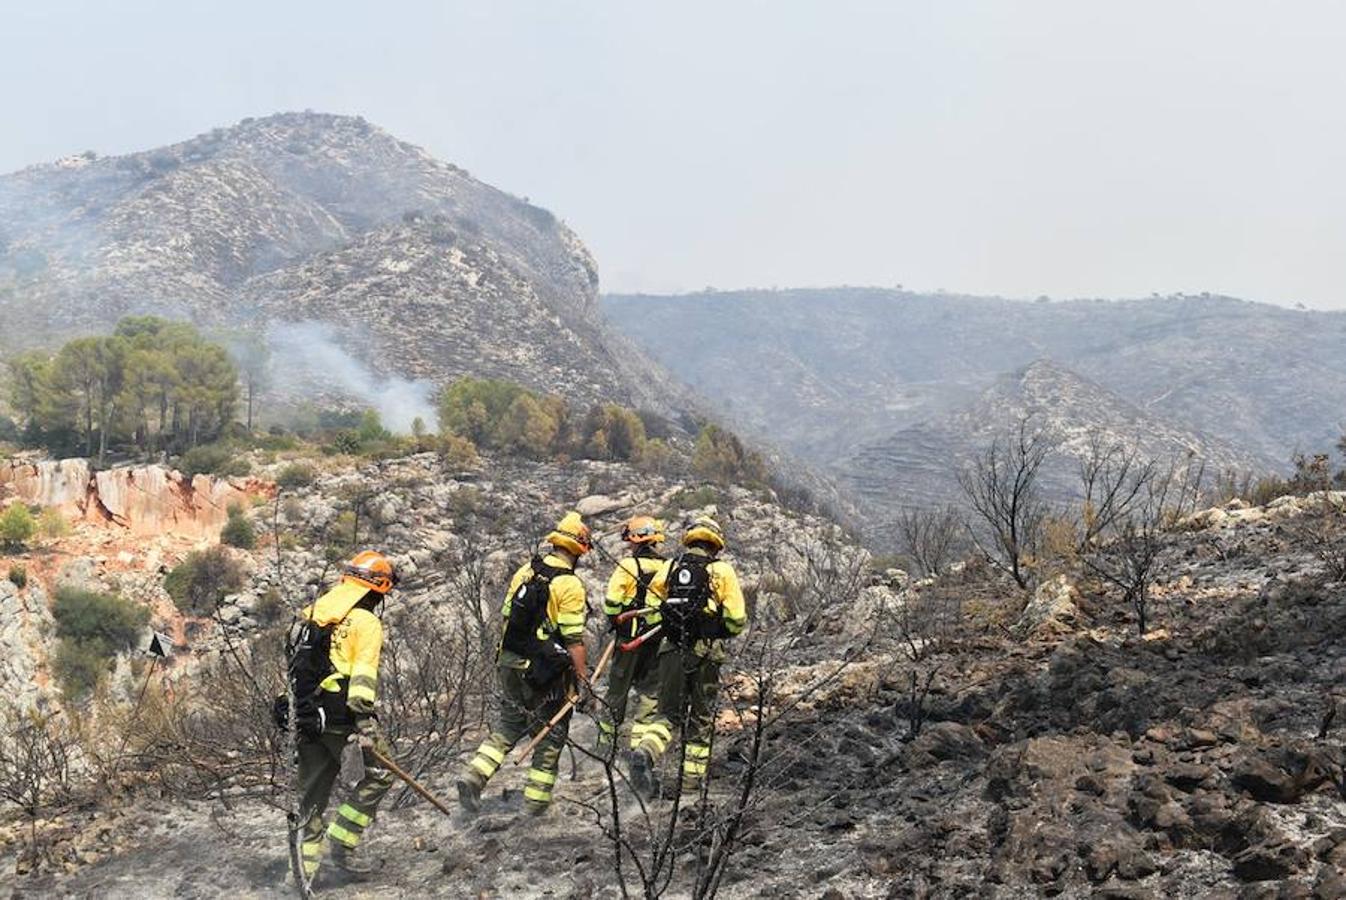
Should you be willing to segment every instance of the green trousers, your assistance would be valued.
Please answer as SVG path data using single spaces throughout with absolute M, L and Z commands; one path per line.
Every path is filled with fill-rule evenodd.
M 616 742 L 617 733 L 626 717 L 629 695 L 633 687 L 637 694 L 637 705 L 630 733 L 630 748 L 638 748 L 645 731 L 655 718 L 659 689 L 658 661 L 660 644 L 656 641 L 650 641 L 629 652 L 616 650 L 609 673 L 603 709 L 598 722 L 600 750 Z
M 299 790 L 301 795 L 300 816 L 303 821 L 302 858 L 306 877 L 312 878 L 320 863 L 324 836 L 324 815 L 336 780 L 340 773 L 342 753 L 352 733 L 347 730 L 326 732 L 317 740 L 300 739 L 297 745 Z M 326 830 L 327 837 L 352 849 L 358 844 L 364 831 L 374 819 L 378 805 L 392 785 L 394 778 L 368 751 L 363 751 L 364 774 L 348 800 L 340 805 Z M 376 749 L 391 759 L 392 748 L 380 730 L 376 738 Z
M 682 789 L 684 793 L 698 791 L 708 771 L 719 686 L 721 664 L 718 660 L 670 645 L 662 648 L 658 662 L 659 695 L 657 712 L 643 733 L 639 746 L 651 759 L 657 761 L 668 748 L 677 730 L 684 730 L 682 769 Z
M 501 698 L 496 727 L 481 744 L 463 771 L 462 778 L 483 788 L 504 762 L 509 752 L 521 738 L 530 737 L 540 731 L 565 702 L 566 677 L 558 677 L 553 685 L 539 689 L 527 681 L 522 670 L 502 666 L 497 668 Z M 524 789 L 525 805 L 531 812 L 543 812 L 551 803 L 562 751 L 565 745 L 572 715 L 568 713 L 535 748 Z

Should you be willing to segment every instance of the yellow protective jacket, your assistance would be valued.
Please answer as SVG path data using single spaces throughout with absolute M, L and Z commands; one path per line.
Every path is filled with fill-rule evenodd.
M 664 558 L 651 554 L 635 555 L 620 560 L 609 579 L 603 610 L 607 616 L 614 617 L 629 609 L 651 605 L 653 580 L 665 563 Z M 618 627 L 618 632 L 623 637 L 634 637 L 642 628 L 641 619 L 647 625 L 657 624 L 660 620 L 657 612 Z M 643 597 L 637 577 L 638 573 L 647 584 Z
M 706 566 L 710 581 L 710 595 L 706 600 L 705 611 L 720 618 L 728 635 L 732 637 L 742 634 L 748 623 L 746 603 L 736 571 L 729 562 L 716 558 Z M 650 587 L 649 605 L 658 607 L 667 596 L 669 577 L 676 559 L 663 562 Z M 725 655 L 720 640 L 697 640 L 692 651 L 699 656 L 706 656 L 722 660 Z M 698 547 L 692 547 L 686 551 L 688 555 L 710 557 L 709 553 Z M 671 643 L 665 642 L 660 653 L 678 649 Z
M 573 564 L 553 553 L 543 556 L 544 563 L 555 568 L 569 570 L 552 578 L 549 587 L 546 621 L 539 627 L 538 637 L 544 641 L 555 634 L 567 646 L 582 643 L 587 611 L 586 590 L 582 581 L 573 571 Z M 520 586 L 534 576 L 531 561 L 518 568 L 511 580 L 502 609 L 502 615 L 507 622 L 511 612 L 513 598 Z M 501 647 L 498 664 L 510 668 L 525 668 L 529 665 L 525 658 Z
M 377 680 L 383 633 L 381 619 L 369 610 L 354 606 L 368 594 L 367 587 L 343 581 L 324 594 L 310 607 L 305 609 L 303 614 L 322 627 L 337 622 L 331 638 L 330 660 L 335 670 L 321 685 L 324 691 L 336 693 L 345 692 L 347 707 L 356 718 L 374 715 L 377 692 Z

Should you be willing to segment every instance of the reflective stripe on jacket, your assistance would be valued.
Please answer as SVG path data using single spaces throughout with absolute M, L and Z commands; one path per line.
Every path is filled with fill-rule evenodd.
M 550 579 L 546 620 L 539 628 L 538 639 L 545 640 L 555 633 L 566 646 L 582 643 L 587 610 L 586 593 L 583 583 L 574 573 L 572 564 L 559 556 L 548 554 L 543 557 L 543 562 L 552 567 L 567 570 Z M 511 580 L 502 609 L 502 614 L 507 620 L 510 615 L 513 597 L 521 585 L 533 577 L 531 562 L 519 567 Z M 507 650 L 502 650 L 499 664 L 519 669 L 526 663 L 522 658 Z
M 643 605 L 651 605 L 653 579 L 665 563 L 661 557 L 648 555 L 626 557 L 620 561 L 610 577 L 604 604 L 604 613 L 609 616 L 615 616 L 635 606 L 640 592 L 636 573 L 638 572 L 649 580 L 651 588 L 647 590 Z M 642 618 L 647 625 L 653 625 L 661 620 L 656 613 Z
M 710 593 L 704 608 L 706 612 L 719 615 L 730 638 L 743 632 L 748 622 L 745 601 L 737 574 L 732 565 L 725 560 L 713 559 L 707 566 L 710 582 Z M 675 560 L 668 560 L 662 564 L 650 586 L 648 605 L 658 607 L 667 595 L 668 580 Z M 721 652 L 715 646 L 719 641 L 697 641 L 695 651 L 699 656 L 714 652 L 718 656 Z M 694 547 L 687 551 L 688 555 L 709 556 L 704 550 Z M 668 650 L 672 645 L 667 643 L 663 650 Z
M 338 623 L 332 634 L 330 660 L 335 670 L 321 685 L 324 691 L 337 693 L 345 691 L 347 705 L 355 716 L 373 715 L 375 709 L 379 663 L 383 636 L 381 619 L 369 610 L 355 607 L 367 594 L 369 590 L 363 586 L 343 581 L 320 597 L 304 614 L 320 625 Z

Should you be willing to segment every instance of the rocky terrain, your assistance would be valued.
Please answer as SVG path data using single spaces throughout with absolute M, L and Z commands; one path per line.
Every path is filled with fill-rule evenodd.
M 231 506 L 246 505 L 275 494 L 275 485 L 255 479 L 225 480 L 199 474 L 190 478 L 158 465 L 128 466 L 93 472 L 85 459 L 52 461 L 35 459 L 12 459 L 0 466 L 0 489 L 29 504 L 55 509 L 69 520 L 104 524 L 127 534 L 156 536 L 168 533 L 180 538 L 218 538 Z
M 150 312 L 260 334 L 287 323 L 324 329 L 325 341 L 377 372 L 437 384 L 470 370 L 549 390 L 564 389 L 581 401 L 608 400 L 667 412 L 678 392 L 603 322 L 596 305 L 597 267 L 579 238 L 551 213 L 488 185 L 357 118 L 307 113 L 291 113 L 247 120 L 168 147 L 106 159 L 90 153 L 0 177 L 0 311 L 8 324 L 0 351 L 56 343 L 71 335 L 107 330 L 123 315 Z M 329 355 L 293 354 L 275 361 L 277 387 L 307 378 L 335 392 Z M 484 346 L 482 324 L 498 342 L 474 369 Z
M 891 517 L 901 508 L 921 508 L 936 500 L 959 496 L 958 472 L 995 440 L 1011 433 L 1021 420 L 1046 433 L 1057 446 L 1041 472 L 1041 490 L 1053 500 L 1075 499 L 1079 492 L 1079 461 L 1088 455 L 1093 442 L 1132 449 L 1143 459 L 1188 461 L 1205 466 L 1211 478 L 1222 472 L 1275 471 L 1277 463 L 1194 431 L 1131 404 L 1106 389 L 1052 363 L 1039 361 L 998 381 L 971 404 L 939 418 L 911 426 L 865 446 L 839 465 L 842 486 L 850 489 L 868 513 L 868 530 L 875 541 L 891 523 Z
M 1125 301 L 1022 301 L 880 289 L 839 288 L 810 290 L 715 292 L 677 296 L 606 296 L 604 313 L 655 358 L 670 365 L 744 429 L 832 472 L 845 471 L 863 479 L 901 478 L 905 473 L 880 470 L 892 461 L 863 449 L 947 428 L 952 416 L 971 420 L 984 391 L 1035 361 L 1044 360 L 1073 373 L 1154 418 L 1238 450 L 1244 458 L 1286 466 L 1293 453 L 1328 450 L 1340 434 L 1340 410 L 1346 398 L 1346 314 L 1293 310 L 1213 296 L 1181 296 Z
M 411 647 L 442 624 L 464 621 L 462 574 L 480 570 L 487 598 L 563 505 L 574 503 L 590 515 L 612 553 L 616 523 L 636 509 L 682 516 L 711 503 L 728 524 L 734 560 L 744 574 L 755 624 L 728 667 L 708 810 L 732 810 L 747 770 L 759 778 L 720 892 L 725 897 L 1339 897 L 1346 888 L 1346 823 L 1339 727 L 1317 737 L 1345 668 L 1346 596 L 1304 540 L 1305 501 L 1290 497 L 1262 509 L 1239 503 L 1193 515 L 1170 533 L 1152 605 L 1157 629 L 1137 637 L 1132 612 L 1116 597 L 1090 582 L 1048 577 L 1029 601 L 1000 579 L 973 566 L 915 584 L 897 570 L 882 571 L 826 521 L 784 512 L 768 496 L 732 487 L 712 494 L 611 463 L 548 464 L 488 460 L 480 471 L 456 472 L 425 454 L 376 464 L 327 466 L 313 483 L 259 502 L 252 517 L 290 537 L 246 555 L 250 583 L 208 619 L 175 623 L 169 600 L 153 593 L 158 570 L 197 542 L 132 543 L 114 522 L 81 522 L 59 561 L 34 579 L 48 587 L 63 576 L 126 591 L 139 571 L 159 629 L 178 635 L 170 682 L 186 692 L 202 666 L 241 639 L 275 640 L 259 609 L 264 592 L 277 587 L 290 608 L 311 598 L 331 572 L 321 547 L 327 524 L 361 503 L 364 538 L 395 553 L 409 578 L 387 615 L 390 645 Z M 194 799 L 175 795 L 166 784 L 60 812 L 43 825 L 52 861 L 12 883 L 21 895 L 286 897 L 284 819 L 272 793 L 225 786 Z M 480 819 L 447 818 L 413 797 L 398 798 L 371 832 L 369 847 L 388 862 L 371 884 L 325 893 L 349 896 L 619 896 L 610 846 L 594 819 L 608 809 L 605 770 L 578 751 L 563 767 L 562 802 L 541 822 L 519 820 L 520 778 L 509 766 L 493 784 Z M 482 732 L 470 715 L 452 740 L 404 731 L 406 758 L 437 761 L 420 771 L 433 790 L 450 796 L 454 768 Z M 686 896 L 698 873 L 694 819 L 679 834 L 671 896 Z M 638 836 L 667 819 L 668 801 L 655 802 L 648 827 L 638 804 L 619 786 L 619 810 Z M 0 864 L 13 873 L 26 829 L 16 820 Z M 385 703 L 393 703 L 392 681 L 414 679 L 416 669 L 405 655 L 385 678 Z M 607 570 L 601 556 L 582 571 L 594 597 Z M 39 616 L 34 583 L 5 595 Z M 460 680 L 437 703 L 476 696 L 474 684 Z M 753 757 L 754 717 L 769 722 L 762 754 Z M 580 747 L 593 736 L 587 719 L 574 730 Z M 29 665 L 42 683 L 40 654 Z

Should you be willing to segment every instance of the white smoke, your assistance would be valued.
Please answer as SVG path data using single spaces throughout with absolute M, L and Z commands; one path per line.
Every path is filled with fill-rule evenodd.
M 435 411 L 431 399 L 434 387 L 430 382 L 377 374 L 343 346 L 334 328 L 329 324 L 313 321 L 275 325 L 269 333 L 273 368 L 278 381 L 289 375 L 301 375 L 321 392 L 345 395 L 378 412 L 384 426 L 394 433 L 411 433 L 413 420 L 420 418 L 428 428 L 434 429 Z

